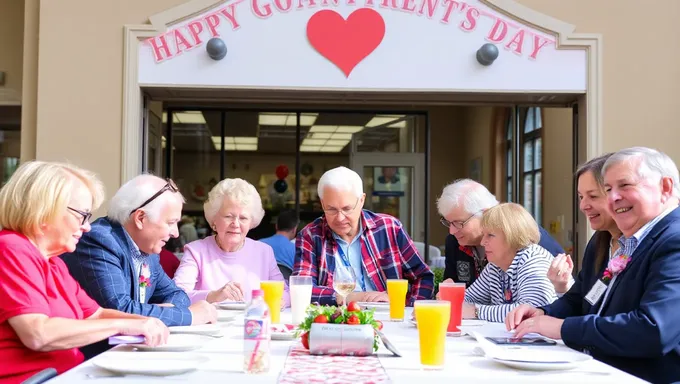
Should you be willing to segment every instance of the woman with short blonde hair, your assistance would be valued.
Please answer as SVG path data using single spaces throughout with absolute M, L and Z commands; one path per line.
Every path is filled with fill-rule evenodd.
M 553 257 L 549 251 L 538 245 L 540 234 L 538 226 L 532 216 L 520 205 L 513 203 L 503 203 L 484 211 L 481 222 L 483 236 L 482 241 L 489 263 L 483 270 L 479 277 L 465 292 L 464 314 L 465 318 L 475 318 L 496 322 L 503 322 L 507 314 L 513 309 L 523 303 L 538 307 L 552 303 L 557 297 L 553 286 L 547 276 Z
M 144 335 L 148 344 L 155 345 L 166 342 L 168 329 L 158 320 L 102 308 L 87 295 L 70 275 L 64 262 L 57 256 L 67 252 L 73 252 L 82 234 L 90 230 L 91 212 L 99 207 L 103 199 L 103 185 L 93 173 L 69 164 L 37 161 L 33 161 L 21 165 L 0 192 L 0 271 L 0 338 L 0 381 L 19 382 L 46 368 L 52 367 L 61 373 L 81 363 L 84 358 L 78 348 L 107 338 L 115 334 Z
M 211 303 L 226 301 L 250 301 L 252 289 L 259 289 L 260 281 L 269 280 L 285 281 L 276 262 L 273 250 L 269 245 L 246 237 L 248 231 L 258 226 L 264 216 L 261 199 L 255 187 L 243 179 L 236 178 L 221 180 L 210 192 L 207 200 L 204 204 L 204 212 L 206 219 L 215 235 L 186 244 L 179 269 L 175 272 L 174 281 L 179 287 L 185 290 L 193 302 L 205 300 Z M 282 306 L 288 306 L 290 302 L 288 288 L 286 284 Z

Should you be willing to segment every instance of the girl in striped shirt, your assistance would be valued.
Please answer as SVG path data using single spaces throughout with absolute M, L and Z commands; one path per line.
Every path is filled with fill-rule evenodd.
M 485 211 L 481 222 L 483 237 L 481 245 L 484 247 L 489 264 L 485 267 L 477 280 L 466 290 L 463 314 L 464 318 L 476 318 L 493 322 L 503 322 L 510 311 L 521 304 L 528 304 L 538 308 L 551 303 L 557 298 L 554 287 L 546 275 L 554 258 L 551 253 L 537 244 L 540 237 L 538 226 L 532 216 L 520 205 L 513 203 L 503 203 Z

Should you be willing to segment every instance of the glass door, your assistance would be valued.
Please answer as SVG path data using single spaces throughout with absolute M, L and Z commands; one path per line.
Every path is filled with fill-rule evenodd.
M 374 212 L 389 214 L 399 219 L 408 233 L 414 241 L 424 242 L 424 224 L 425 216 L 424 191 L 425 179 L 424 154 L 418 153 L 352 153 L 350 160 L 351 168 L 361 176 L 364 181 L 364 189 L 366 196 L 365 208 Z

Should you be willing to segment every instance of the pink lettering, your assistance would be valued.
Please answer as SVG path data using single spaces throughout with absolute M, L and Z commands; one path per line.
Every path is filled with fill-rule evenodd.
M 310 8 L 314 7 L 317 5 L 315 1 L 313 0 L 308 0 L 308 4 L 307 7 Z M 299 0 L 297 9 L 302 9 L 306 6 L 303 4 L 303 0 Z M 328 5 L 328 1 L 327 0 L 323 0 L 323 4 L 326 5 Z M 334 2 L 337 7 L 338 4 L 338 0 L 330 0 Z
M 156 62 L 160 62 L 170 58 L 173 56 L 169 48 L 165 35 L 162 35 L 157 37 L 151 38 L 147 40 L 151 46 L 153 50 L 154 56 Z
M 182 33 L 180 29 L 176 29 L 173 31 L 173 35 L 175 42 L 176 50 L 177 54 L 181 54 L 183 51 L 187 51 L 193 48 L 193 46 L 188 40 Z
M 512 39 L 506 46 L 506 48 L 515 52 L 516 54 L 521 55 L 522 53 L 522 48 L 525 34 L 525 30 L 524 29 L 520 29 L 517 33 Z
M 207 16 L 205 20 L 209 30 L 211 37 L 219 37 L 220 35 L 217 29 L 221 22 L 219 15 L 215 14 L 210 14 L 212 15 Z
M 453 10 L 459 6 L 459 2 L 452 0 L 444 0 L 444 4 L 446 7 L 445 15 L 444 16 L 441 20 L 442 23 L 447 24 L 449 23 L 449 19 L 451 14 Z
M 398 7 L 396 1 L 398 0 L 382 0 L 381 5 L 381 7 L 391 8 L 394 9 L 398 9 Z M 392 4 L 389 4 L 390 3 Z
M 414 13 L 416 8 L 414 1 L 415 0 L 404 0 L 403 4 L 401 9 L 410 13 Z
M 486 39 L 492 42 L 497 43 L 503 41 L 507 33 L 508 29 L 507 23 L 501 19 L 497 19 L 494 25 Z
M 274 0 L 275 6 L 279 11 L 284 12 L 290 11 L 290 10 L 292 6 L 292 0 Z
M 534 35 L 533 45 L 533 49 L 531 55 L 528 57 L 535 60 L 540 50 L 549 43 L 551 42 L 550 40 L 542 38 L 538 35 Z
M 420 8 L 418 14 L 423 15 L 425 11 L 424 12 L 426 5 L 427 7 L 427 11 L 426 18 L 431 19 L 434 15 L 439 0 L 423 0 L 423 1 Z
M 258 0 L 252 0 L 252 4 L 251 8 L 253 12 L 257 17 L 262 18 L 267 18 L 271 16 L 272 14 L 271 5 L 269 4 L 264 4 L 261 9 L 258 3 Z
M 202 41 L 199 35 L 203 30 L 203 25 L 201 21 L 196 21 L 189 23 L 187 27 L 194 41 L 195 45 L 201 44 L 203 42 Z
M 227 7 L 221 9 L 220 12 L 230 23 L 232 26 L 232 30 L 237 30 L 240 26 L 240 25 L 237 20 L 235 15 L 236 9 L 235 5 L 239 3 L 234 3 L 232 4 L 231 4 Z
M 330 5 L 328 0 L 322 0 L 322 5 L 326 6 Z M 334 4 L 332 5 L 338 6 L 339 4 L 339 0 L 332 0 L 330 1 Z M 353 3 L 354 5 L 354 0 L 350 0 L 352 5 Z M 350 4 L 349 1 L 348 4 Z
M 365 2 L 365 6 L 367 6 L 374 7 L 374 3 L 373 0 L 366 0 Z
M 475 29 L 477 21 L 480 16 L 480 11 L 477 9 L 472 7 L 467 9 L 466 15 L 466 19 L 460 23 L 460 28 L 464 31 L 469 32 Z

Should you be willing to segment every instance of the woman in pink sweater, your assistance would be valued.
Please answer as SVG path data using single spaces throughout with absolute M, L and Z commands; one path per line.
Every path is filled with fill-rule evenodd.
M 250 301 L 252 289 L 259 289 L 260 281 L 269 280 L 285 281 L 279 269 L 272 249 L 269 245 L 247 238 L 248 231 L 260 224 L 264 214 L 260 197 L 254 186 L 242 179 L 224 179 L 210 191 L 208 199 L 204 205 L 205 216 L 215 235 L 186 244 L 180 265 L 175 274 L 174 281 L 181 288 L 186 291 L 192 302 L 206 300 L 211 303 L 226 301 Z M 285 289 L 282 307 L 290 306 L 289 286 L 284 281 Z

